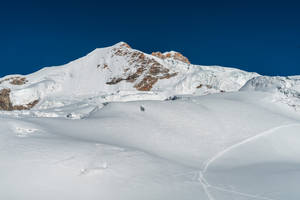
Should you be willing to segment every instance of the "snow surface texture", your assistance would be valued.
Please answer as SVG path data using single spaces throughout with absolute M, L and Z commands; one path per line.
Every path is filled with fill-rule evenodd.
M 40 103 L 31 110 L 17 111 L 1 111 L 0 116 L 0 199 L 15 200 L 54 200 L 108 199 L 113 200 L 164 200 L 168 199 L 177 200 L 300 200 L 300 114 L 297 109 L 299 98 L 299 77 L 266 77 L 230 68 L 197 66 L 175 60 L 171 57 L 161 58 L 144 54 L 169 69 L 168 74 L 178 73 L 168 79 L 159 79 L 149 91 L 140 91 L 135 86 L 139 80 L 150 75 L 143 74 L 132 82 L 124 80 L 112 85 L 106 84 L 114 78 L 127 77 L 123 71 L 137 70 L 133 62 L 130 67 L 126 56 L 112 56 L 113 49 L 137 52 L 120 43 L 115 46 L 96 50 L 87 56 L 61 67 L 51 67 L 27 76 L 14 75 L 2 78 L 1 88 L 11 88 L 11 99 L 15 105 L 27 103 L 38 98 Z M 26 77 L 27 82 L 19 85 L 10 84 L 10 77 Z M 104 62 L 108 65 L 101 72 L 97 71 Z

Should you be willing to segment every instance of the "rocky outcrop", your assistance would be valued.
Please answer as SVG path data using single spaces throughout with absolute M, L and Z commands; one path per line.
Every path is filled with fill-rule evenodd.
M 142 91 L 150 91 L 155 83 L 159 80 L 158 79 L 157 77 L 153 77 L 153 76 L 148 75 L 146 76 L 141 80 L 143 81 L 141 81 L 134 86 L 137 90 Z
M 39 101 L 40 100 L 36 100 L 25 105 L 12 105 L 12 103 L 10 99 L 10 94 L 11 90 L 6 88 L 1 90 L 0 91 L 0 110 L 10 111 L 15 110 L 28 110 L 34 107 Z
M 124 42 L 123 41 L 121 45 L 119 46 L 124 47 L 131 49 L 131 46 Z
M 206 88 L 210 89 L 214 88 L 210 85 L 207 85 L 201 84 L 196 87 L 197 89 L 202 88 L 205 86 Z
M 27 82 L 28 82 L 25 77 L 21 77 L 17 76 L 18 77 L 12 77 L 4 79 L 1 81 L 0 82 L 1 85 L 3 83 L 9 81 L 10 84 L 15 85 L 23 85 Z
M 152 55 L 162 59 L 172 58 L 176 60 L 178 60 L 185 63 L 190 64 L 190 61 L 187 59 L 189 58 L 187 58 L 180 53 L 178 52 L 168 52 L 164 53 L 158 52 L 153 52 Z
M 13 78 L 10 82 L 10 84 L 15 85 L 24 85 L 27 81 L 25 77 L 17 77 Z
M 12 104 L 10 100 L 9 93 L 10 95 L 10 89 L 2 89 L 0 92 L 0 110 L 12 110 Z
M 134 86 L 137 90 L 142 91 L 150 91 L 154 85 L 158 80 L 171 78 L 177 75 L 179 73 L 175 72 L 171 73 L 169 69 L 165 67 L 157 61 L 141 52 L 131 50 L 126 43 L 120 46 L 120 48 L 116 48 L 112 51 L 114 51 L 114 56 L 122 56 L 126 58 L 128 62 L 135 70 L 128 72 L 128 68 L 125 68 L 122 77 L 114 77 L 110 80 L 105 83 L 111 85 L 117 84 L 122 81 L 126 81 L 131 83 L 135 83 Z

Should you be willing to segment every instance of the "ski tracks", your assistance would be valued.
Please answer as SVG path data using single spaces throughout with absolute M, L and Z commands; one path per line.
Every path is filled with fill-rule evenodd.
M 207 196 L 208 200 L 216 200 L 212 195 L 208 188 L 211 188 L 224 192 L 230 193 L 242 196 L 256 199 L 269 200 L 275 200 L 270 198 L 251 194 L 244 193 L 232 190 L 228 190 L 223 188 L 210 185 L 204 176 L 207 171 L 209 166 L 215 161 L 221 157 L 228 152 L 240 146 L 257 139 L 264 136 L 269 135 L 280 129 L 290 127 L 296 126 L 300 126 L 300 124 L 299 123 L 295 123 L 293 124 L 283 125 L 272 128 L 266 131 L 264 131 L 252 137 L 246 139 L 240 142 L 230 146 L 222 151 L 218 153 L 207 161 L 204 165 L 203 169 L 199 172 L 198 179 L 198 180 L 202 186 Z
M 299 122 L 294 124 L 283 125 L 276 127 L 272 128 L 268 130 L 258 134 L 252 137 L 246 139 L 240 142 L 230 146 L 222 151 L 218 153 L 207 161 L 205 163 L 203 169 L 203 173 L 205 173 L 210 165 L 216 160 L 221 157 L 226 153 L 240 146 L 249 142 L 257 139 L 263 136 L 269 135 L 276 131 L 281 129 L 284 128 L 296 126 L 300 126 Z

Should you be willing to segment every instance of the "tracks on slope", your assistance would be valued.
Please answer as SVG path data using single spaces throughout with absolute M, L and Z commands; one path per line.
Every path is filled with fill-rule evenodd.
M 264 136 L 269 135 L 280 129 L 290 127 L 296 126 L 300 126 L 300 124 L 299 123 L 295 123 L 293 124 L 283 125 L 276 127 L 270 129 L 259 134 L 244 140 L 240 142 L 230 146 L 222 151 L 218 153 L 207 161 L 204 166 L 202 171 L 199 172 L 199 177 L 198 179 L 202 186 L 209 200 L 215 200 L 213 196 L 211 194 L 209 190 L 209 188 L 213 188 L 213 189 L 242 196 L 259 199 L 266 200 L 275 200 L 267 197 L 250 194 L 240 192 L 232 190 L 228 190 L 220 187 L 210 185 L 204 176 L 207 171 L 209 166 L 215 161 L 219 158 L 221 157 L 228 152 L 242 145 L 257 139 Z
M 237 148 L 237 147 L 242 145 L 259 138 L 266 135 L 272 134 L 273 132 L 282 128 L 292 127 L 293 126 L 300 126 L 300 124 L 299 123 L 295 123 L 293 124 L 283 125 L 276 127 L 270 129 L 254 136 L 246 139 L 240 142 L 230 146 L 222 151 L 218 153 L 207 161 L 205 163 L 203 168 L 203 172 L 204 174 L 207 170 L 210 164 L 214 162 L 216 160 L 221 157 L 226 153 L 232 150 L 233 149 Z
M 290 124 L 278 126 L 262 132 L 252 137 L 246 139 L 240 142 L 230 146 L 209 159 L 205 162 L 202 168 L 193 168 L 198 173 L 198 177 L 197 179 L 198 181 L 201 185 L 208 199 L 209 200 L 216 200 L 213 196 L 211 191 L 209 191 L 209 187 L 210 188 L 224 192 L 231 193 L 237 195 L 253 198 L 265 200 L 274 200 L 272 199 L 267 197 L 259 196 L 252 194 L 243 193 L 238 191 L 230 190 L 215 186 L 209 184 L 205 177 L 205 173 L 206 173 L 210 165 L 225 154 L 230 151 L 242 145 L 252 141 L 266 135 L 272 134 L 274 131 L 279 130 L 283 128 L 295 126 L 300 126 L 299 122 L 294 124 Z M 163 159 L 172 163 L 187 167 L 191 169 L 191 166 L 183 164 L 183 163 L 176 161 L 178 160 L 171 159 L 167 157 L 162 157 L 152 152 L 146 151 L 140 148 L 134 148 L 130 146 L 123 146 L 119 144 L 106 142 L 99 140 L 96 142 L 100 142 L 104 144 L 115 145 L 116 145 L 128 148 L 145 153 L 158 158 Z M 74 139 L 83 139 L 81 138 L 77 138 L 75 135 Z M 27 120 L 25 121 L 29 121 L 32 123 L 35 121 Z M 64 136 L 71 137 L 70 135 L 66 135 Z M 47 122 L 43 125 L 48 124 Z

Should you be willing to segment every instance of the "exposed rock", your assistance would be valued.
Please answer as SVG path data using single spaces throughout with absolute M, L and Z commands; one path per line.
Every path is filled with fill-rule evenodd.
M 210 89 L 214 88 L 210 85 L 206 85 L 200 84 L 196 87 L 198 89 L 204 87 L 204 86 L 209 89 Z
M 141 80 L 143 81 L 141 81 L 134 86 L 137 90 L 144 91 L 150 91 L 155 83 L 158 81 L 158 78 L 151 76 L 150 77 L 149 75 L 145 77 Z
M 17 105 L 13 106 L 11 101 L 10 98 L 10 94 L 11 90 L 9 89 L 4 89 L 0 90 L 0 110 L 10 111 L 15 110 L 28 110 L 34 107 L 39 101 L 40 100 L 36 100 L 25 105 Z
M 111 85 L 117 84 L 118 83 L 124 79 L 120 78 L 114 78 L 110 81 L 108 82 L 106 82 L 106 84 Z
M 159 79 L 168 79 L 176 76 L 179 74 L 176 72 L 174 73 L 168 74 L 162 75 L 164 76 L 159 77 Z
M 1 81 L 0 82 L 1 85 L 3 82 L 9 81 L 10 84 L 15 85 L 23 85 L 27 82 L 28 82 L 25 77 L 21 77 L 17 76 L 18 77 L 13 77 L 7 78 Z
M 124 47 L 131 49 L 130 45 L 126 44 L 128 43 L 122 42 L 121 46 Z
M 164 59 L 166 58 L 165 55 L 164 55 L 160 52 L 152 52 L 152 54 L 150 55 L 155 56 L 159 58 Z
M 137 51 L 133 51 L 125 45 L 121 45 L 120 48 L 113 49 L 115 56 L 121 56 L 125 57 L 130 65 L 132 65 L 136 72 L 129 72 L 128 74 L 129 68 L 125 68 L 123 77 L 114 77 L 109 81 L 105 83 L 109 85 L 117 84 L 122 81 L 126 81 L 131 83 L 135 83 L 134 87 L 138 90 L 143 91 L 147 91 L 151 90 L 154 84 L 160 79 L 168 79 L 177 75 L 177 72 L 170 73 L 170 70 L 165 67 L 153 58 L 145 56 L 145 54 L 141 52 Z
M 198 89 L 203 87 L 203 84 L 198 85 L 196 88 L 198 88 Z
M 9 95 L 11 90 L 9 89 L 2 89 L 0 92 L 0 110 L 8 110 L 6 111 L 12 110 L 12 103 L 11 103 Z
M 190 64 L 190 61 L 187 59 L 189 58 L 187 58 L 180 53 L 176 52 L 173 56 L 174 59 L 182 61 L 182 62 Z
M 180 99 L 180 97 L 176 96 L 171 96 L 167 98 L 166 97 L 165 101 L 172 101 Z
M 104 70 L 105 69 L 109 69 L 109 66 L 108 65 L 104 63 L 103 65 L 99 64 L 97 66 L 98 70 L 100 68 Z
M 35 100 L 25 105 L 17 105 L 12 107 L 12 110 L 29 110 L 35 106 L 37 103 L 38 105 L 39 100 Z
M 139 67 L 135 73 L 131 74 L 126 78 L 124 79 L 128 82 L 133 82 L 137 80 L 137 78 L 139 78 L 146 69 L 147 68 L 140 66 L 142 67 Z
M 105 64 L 103 65 L 103 69 L 105 69 L 109 67 L 107 66 L 109 65 Z
M 24 85 L 27 81 L 25 77 L 21 78 L 22 77 L 17 77 L 13 78 L 10 82 L 10 84 L 17 85 Z
M 162 59 L 171 58 L 175 59 L 176 60 L 182 61 L 182 62 L 190 64 L 190 61 L 187 59 L 189 58 L 187 58 L 180 53 L 178 52 L 168 52 L 163 54 L 160 52 L 153 52 L 152 55 L 158 57 Z

